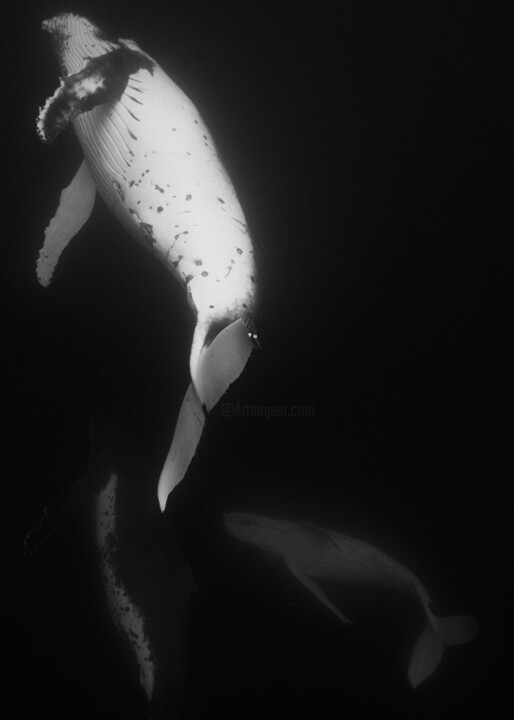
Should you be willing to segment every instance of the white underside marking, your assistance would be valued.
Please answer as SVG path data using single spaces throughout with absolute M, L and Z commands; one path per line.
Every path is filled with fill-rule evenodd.
M 140 682 L 149 700 L 152 696 L 154 686 L 155 668 L 151 658 L 151 650 L 145 630 L 145 623 L 140 611 L 128 594 L 124 585 L 118 576 L 116 564 L 116 557 L 119 551 L 119 541 L 116 528 L 116 496 L 118 480 L 117 475 L 113 471 L 106 486 L 97 496 L 95 511 L 95 518 L 97 541 L 100 551 L 102 576 L 110 610 L 113 619 L 123 635 L 130 643 L 136 656 L 140 672 Z

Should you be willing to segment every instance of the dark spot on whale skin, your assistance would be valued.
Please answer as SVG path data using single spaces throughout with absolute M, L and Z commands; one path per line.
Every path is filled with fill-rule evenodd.
M 191 194 L 187 194 L 189 195 L 186 195 L 185 199 L 186 201 L 190 201 L 192 199 L 192 195 Z
M 124 201 L 125 199 L 125 195 L 122 188 L 120 183 L 116 179 L 112 179 L 112 182 L 115 189 L 121 200 Z
M 236 250 L 239 255 L 240 255 L 244 252 L 243 251 L 241 248 L 237 247 L 236 246 Z
M 129 136 L 133 139 L 137 141 L 138 138 L 137 137 L 129 128 L 128 130 Z
M 225 202 L 223 198 L 219 197 L 217 197 L 218 202 L 222 203 L 220 204 L 225 204 Z
M 163 212 L 164 208 L 162 206 L 158 206 L 157 208 L 157 212 L 159 213 Z
M 188 284 L 194 277 L 194 275 L 192 274 L 187 274 L 184 279 L 186 284 Z
M 199 266 L 203 265 L 203 261 L 200 259 L 195 259 L 194 262 L 195 265 Z
M 181 235 L 185 235 L 189 234 L 189 231 L 187 230 L 185 231 L 184 231 L 175 235 L 174 238 L 176 241 L 180 236 Z
M 213 309 L 216 307 L 213 305 L 209 305 L 210 310 L 211 309 Z
M 135 74 L 141 69 L 145 69 L 152 75 L 153 75 L 155 64 L 150 58 L 134 49 L 126 46 L 121 40 L 118 49 L 113 52 L 117 53 L 123 62 L 126 70 L 127 70 L 129 75 Z
M 156 184 L 154 184 L 155 189 L 160 192 L 163 193 L 166 191 L 163 188 Z
M 135 185 L 135 181 L 133 180 L 132 179 L 129 183 L 129 187 L 133 187 Z
M 149 245 L 153 246 L 156 241 L 153 235 L 153 227 L 151 224 L 147 223 L 141 221 L 139 224 L 141 232 L 142 232 L 144 239 Z
M 201 276 L 203 277 L 207 277 L 209 275 L 208 271 L 202 271 Z

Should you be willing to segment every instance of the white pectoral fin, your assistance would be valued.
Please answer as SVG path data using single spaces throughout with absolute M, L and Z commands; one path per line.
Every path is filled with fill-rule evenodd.
M 293 564 L 288 564 L 289 569 L 296 579 L 315 595 L 316 598 L 328 608 L 342 621 L 349 624 L 353 624 L 353 622 L 344 615 L 330 600 L 322 589 L 309 577 L 303 573 Z
M 158 490 L 158 498 L 161 511 L 164 512 L 168 495 L 184 477 L 198 446 L 205 422 L 205 414 L 193 384 L 190 384 L 181 405 L 171 446 L 159 479 Z
M 249 335 L 248 328 L 245 322 L 241 318 L 236 320 L 219 332 L 209 345 L 203 344 L 205 336 L 205 328 L 198 327 L 195 334 L 191 356 L 191 377 L 202 404 L 208 412 L 214 407 L 230 386 L 241 374 L 255 346 Z
M 79 231 L 91 214 L 95 200 L 96 188 L 84 159 L 72 182 L 61 193 L 59 205 L 56 214 L 45 231 L 45 239 L 37 261 L 36 271 L 38 279 L 41 285 L 48 286 L 61 254 L 75 234 Z

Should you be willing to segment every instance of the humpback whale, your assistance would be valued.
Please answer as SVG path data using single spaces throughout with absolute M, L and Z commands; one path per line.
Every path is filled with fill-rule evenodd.
M 198 445 L 208 413 L 243 370 L 254 348 L 259 346 L 253 322 L 256 300 L 256 271 L 253 248 L 245 217 L 232 183 L 219 156 L 212 137 L 194 104 L 149 54 L 143 51 L 133 40 L 108 38 L 100 29 L 84 17 L 68 13 L 44 21 L 43 28 L 50 33 L 62 74 L 60 85 L 40 110 L 36 126 L 43 143 L 51 144 L 66 127 L 72 124 L 83 151 L 83 161 L 69 186 L 62 191 L 58 210 L 46 229 L 44 243 L 37 260 L 37 277 L 43 287 L 49 284 L 61 254 L 91 214 L 97 192 L 131 236 L 153 253 L 182 285 L 196 320 L 189 360 L 191 382 L 182 402 L 171 445 L 158 484 L 159 505 L 164 511 L 168 495 L 184 477 Z
M 407 591 L 418 598 L 426 617 L 425 627 L 413 650 L 408 669 L 408 679 L 412 687 L 416 687 L 433 673 L 442 659 L 446 646 L 465 643 L 473 640 L 479 630 L 475 618 L 465 615 L 442 618 L 432 612 L 430 595 L 416 575 L 402 564 L 376 547 L 363 541 L 308 523 L 279 520 L 244 512 L 234 512 L 224 514 L 224 525 L 229 534 L 240 541 L 257 547 L 283 563 L 298 581 L 312 593 L 343 622 L 351 622 L 329 598 L 317 581 L 330 581 L 348 585 L 381 586 Z

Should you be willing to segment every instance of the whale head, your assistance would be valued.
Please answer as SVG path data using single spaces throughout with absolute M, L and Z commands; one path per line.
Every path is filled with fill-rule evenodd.
M 109 39 L 101 29 L 85 18 L 71 13 L 64 13 L 43 21 L 42 28 L 51 34 L 54 48 L 61 71 L 66 76 L 79 72 L 83 67 L 87 59 L 100 56 L 116 48 L 117 44 Z

